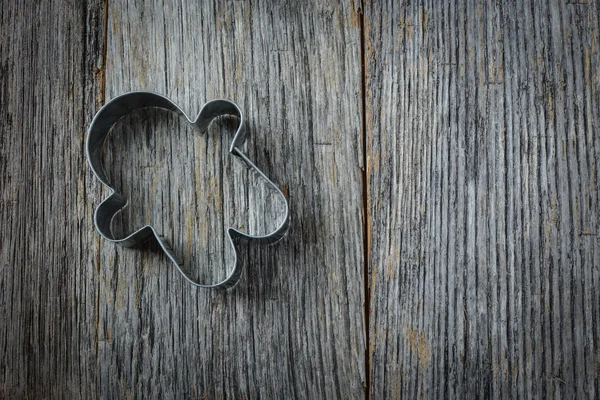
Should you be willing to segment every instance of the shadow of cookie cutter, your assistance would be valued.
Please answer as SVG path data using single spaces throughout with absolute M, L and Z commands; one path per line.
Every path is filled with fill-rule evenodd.
M 273 244 L 283 238 L 289 228 L 289 211 L 287 199 L 280 189 L 252 162 L 245 155 L 240 148 L 245 142 L 247 136 L 243 114 L 235 102 L 223 99 L 212 100 L 204 105 L 195 120 L 191 120 L 179 107 L 168 98 L 152 92 L 139 91 L 126 93 L 111 100 L 98 111 L 90 125 L 86 145 L 86 153 L 89 164 L 94 174 L 109 190 L 110 196 L 100 203 L 94 212 L 94 221 L 97 231 L 105 238 L 112 242 L 128 247 L 137 246 L 154 236 L 163 250 L 187 281 L 198 287 L 226 289 L 234 286 L 240 279 L 242 272 L 242 264 L 237 254 L 236 244 L 249 241 L 261 244 Z M 230 153 L 242 160 L 249 168 L 257 173 L 266 181 L 270 188 L 275 190 L 283 200 L 285 207 L 285 218 L 276 230 L 266 235 L 252 236 L 230 227 L 227 230 L 234 256 L 234 265 L 227 278 L 217 284 L 202 284 L 194 280 L 174 253 L 168 241 L 151 226 L 147 225 L 124 238 L 116 238 L 111 231 L 112 220 L 121 209 L 127 205 L 127 200 L 110 184 L 104 169 L 102 159 L 102 152 L 105 140 L 112 128 L 120 118 L 136 110 L 145 108 L 159 108 L 174 112 L 184 117 L 192 124 L 198 127 L 204 133 L 215 118 L 228 115 L 238 117 L 240 122 L 230 147 Z

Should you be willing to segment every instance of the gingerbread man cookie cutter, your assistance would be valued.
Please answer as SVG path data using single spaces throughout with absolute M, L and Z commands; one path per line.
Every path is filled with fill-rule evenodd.
M 156 93 L 144 91 L 136 91 L 127 93 L 114 98 L 108 102 L 97 112 L 90 125 L 86 145 L 86 153 L 89 164 L 95 176 L 109 191 L 109 196 L 98 205 L 94 214 L 94 223 L 99 234 L 109 241 L 127 247 L 136 246 L 154 237 L 162 249 L 188 282 L 197 287 L 225 289 L 233 287 L 239 280 L 242 274 L 243 266 L 237 254 L 236 244 L 243 242 L 254 242 L 260 244 L 274 244 L 284 237 L 289 227 L 289 208 L 287 199 L 281 190 L 240 150 L 247 138 L 244 116 L 237 104 L 230 100 L 220 99 L 210 101 L 204 105 L 196 118 L 192 120 L 171 100 Z M 250 235 L 236 229 L 229 227 L 227 231 L 234 257 L 234 263 L 227 277 L 221 282 L 214 284 L 203 284 L 193 279 L 191 273 L 175 254 L 168 241 L 155 230 L 151 225 L 147 225 L 122 238 L 116 238 L 111 229 L 113 218 L 128 204 L 126 198 L 110 183 L 103 166 L 102 155 L 104 144 L 112 128 L 119 119 L 132 112 L 144 108 L 159 108 L 174 112 L 186 118 L 188 122 L 199 128 L 200 132 L 205 132 L 213 120 L 221 116 L 234 116 L 239 118 L 239 125 L 231 143 L 229 152 L 244 162 L 249 168 L 257 173 L 283 200 L 284 208 L 284 219 L 275 230 L 265 235 Z

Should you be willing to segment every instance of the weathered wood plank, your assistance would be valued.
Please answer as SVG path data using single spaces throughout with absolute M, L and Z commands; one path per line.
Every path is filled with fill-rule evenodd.
M 150 90 L 166 94 L 193 117 L 206 100 L 223 97 L 237 101 L 248 116 L 250 136 L 246 149 L 250 158 L 289 194 L 292 224 L 288 238 L 271 248 L 246 248 L 247 268 L 239 286 L 226 293 L 192 288 L 161 253 L 119 248 L 102 242 L 101 264 L 99 344 L 99 392 L 104 396 L 243 398 L 359 398 L 363 396 L 364 366 L 362 192 L 360 25 L 355 10 L 349 4 L 325 3 L 215 1 L 211 2 L 110 1 L 107 56 L 107 99 L 129 90 Z M 219 123 L 206 135 L 200 135 L 181 120 L 164 112 L 146 111 L 119 124 L 111 138 L 106 153 L 107 172 L 130 197 L 131 204 L 114 228 L 126 233 L 148 222 L 157 226 L 205 281 L 217 281 L 231 261 L 223 229 L 225 225 L 241 226 L 257 234 L 274 228 L 279 203 L 266 192 L 263 183 L 226 155 L 233 128 L 231 123 Z
M 96 367 L 97 273 L 98 239 L 92 227 L 93 202 L 98 198 L 97 185 L 92 181 L 83 152 L 88 117 L 98 106 L 97 97 L 101 90 L 101 76 L 94 74 L 94 69 L 102 66 L 104 27 L 103 1 L 72 2 L 56 0 L 42 2 L 20 1 L 3 1 L 0 10 L 0 169 L 0 398 L 91 398 L 95 397 Z
M 600 274 L 600 199 L 598 176 L 600 159 L 599 2 L 535 1 L 490 2 L 457 2 L 418 1 L 408 2 L 374 2 L 365 9 L 367 77 L 367 143 L 371 242 L 370 251 L 370 357 L 373 398 L 458 398 L 473 397 L 596 398 L 600 393 Z

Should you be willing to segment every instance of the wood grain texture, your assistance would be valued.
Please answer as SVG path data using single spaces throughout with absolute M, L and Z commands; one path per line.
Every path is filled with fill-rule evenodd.
M 373 2 L 365 8 L 367 79 L 366 118 L 370 222 L 370 335 L 371 393 L 373 398 L 596 398 L 600 395 L 600 250 L 600 198 L 598 177 L 600 162 L 599 1 L 555 1 Z
M 108 10 L 106 98 L 131 90 L 150 90 L 169 96 L 193 118 L 206 100 L 223 97 L 237 101 L 248 117 L 249 138 L 245 153 L 289 195 L 292 224 L 287 239 L 272 247 L 243 248 L 247 267 L 240 283 L 233 291 L 219 292 L 197 289 L 188 284 L 160 252 L 123 249 L 103 241 L 100 252 L 98 390 L 105 397 L 274 398 L 362 398 L 364 394 L 363 252 L 360 28 L 352 5 L 331 2 L 213 2 L 111 1 Z M 264 233 L 275 227 L 280 206 L 262 182 L 226 153 L 236 124 L 226 120 L 217 122 L 205 136 L 188 127 L 185 120 L 161 111 L 143 111 L 119 123 L 109 140 L 105 156 L 107 173 L 132 201 L 114 227 L 124 234 L 151 222 L 173 243 L 175 251 L 194 267 L 199 280 L 216 283 L 231 265 L 231 254 L 223 227 L 236 225 L 253 233 Z M 157 250 L 151 243 L 145 250 Z
M 98 107 L 97 96 L 100 92 L 100 76 L 94 74 L 94 68 L 102 68 L 103 20 L 103 5 L 101 1 L 73 2 L 56 0 L 40 2 L 22 1 L 3 1 L 0 10 L 0 207 L 0 399 L 38 398 L 91 398 L 95 396 L 96 369 L 97 271 L 98 238 L 92 227 L 93 204 L 100 194 L 87 167 L 83 150 L 89 115 Z
M 498 398 L 594 398 L 600 396 L 600 178 L 600 1 L 373 1 L 362 4 L 312 1 L 211 1 L 107 0 L 2 1 L 0 22 L 0 398 Z M 123 249 L 100 239 L 93 228 L 93 209 L 106 194 L 91 174 L 84 157 L 85 128 L 104 101 L 129 90 L 151 90 L 171 97 L 193 118 L 205 101 L 223 96 L 238 102 L 249 118 L 246 154 L 289 195 L 292 223 L 288 237 L 273 247 L 246 246 L 240 251 L 247 265 L 240 285 L 228 292 L 206 291 L 189 285 L 153 242 L 138 249 Z M 159 228 L 201 281 L 215 282 L 224 277 L 233 257 L 223 230 L 230 225 L 257 234 L 275 228 L 281 205 L 263 183 L 226 152 L 237 122 L 219 119 L 204 136 L 167 111 L 145 110 L 120 121 L 106 145 L 105 161 L 108 174 L 131 202 L 115 222 L 115 231 L 125 234 L 149 222 Z M 369 326 L 365 338 L 365 309 Z

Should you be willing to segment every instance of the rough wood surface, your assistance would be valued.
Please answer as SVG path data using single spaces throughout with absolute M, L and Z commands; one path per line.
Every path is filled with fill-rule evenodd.
M 289 194 L 292 224 L 288 237 L 275 246 L 246 248 L 247 269 L 238 287 L 226 293 L 197 289 L 188 284 L 161 253 L 118 248 L 103 241 L 100 252 L 98 383 L 99 392 L 108 397 L 279 398 L 364 398 L 364 368 L 362 194 L 360 30 L 351 6 L 317 1 L 298 7 L 293 3 L 219 1 L 195 2 L 109 1 L 106 86 L 107 99 L 130 90 L 151 90 L 169 96 L 193 117 L 206 100 L 224 97 L 237 101 L 248 117 L 250 135 L 245 153 Z M 252 233 L 264 233 L 275 227 L 280 206 L 261 181 L 226 153 L 234 130 L 231 122 L 222 121 L 203 136 L 186 125 L 186 121 L 163 112 L 141 112 L 118 125 L 109 142 L 105 158 L 108 175 L 129 194 L 133 205 L 123 215 L 118 227 L 124 234 L 150 221 L 173 243 L 174 249 L 195 267 L 198 278 L 214 283 L 231 264 L 229 247 L 224 234 L 224 225 L 240 226 Z
M 182 2 L 172 6 L 162 2 L 49 2 L 37 5 L 5 1 L 2 5 L 2 135 L 1 139 L 2 225 L 0 288 L 0 397 L 5 398 L 184 398 L 355 398 L 364 396 L 364 336 L 362 282 L 363 269 L 360 81 L 360 31 L 352 5 L 314 3 L 300 9 L 292 2 L 275 6 L 234 1 L 206 3 Z M 274 248 L 244 248 L 249 266 L 239 287 L 227 293 L 193 289 L 151 243 L 143 250 L 122 249 L 100 239 L 92 227 L 92 213 L 103 194 L 84 161 L 85 128 L 104 99 L 132 89 L 153 90 L 170 96 L 193 116 L 205 100 L 224 96 L 238 101 L 250 119 L 247 153 L 289 195 L 293 224 L 288 237 Z M 149 221 L 164 231 L 184 258 L 196 265 L 200 279 L 218 280 L 231 259 L 222 238 L 225 223 L 259 233 L 272 228 L 280 205 L 270 197 L 263 184 L 226 154 L 233 123 L 223 120 L 203 137 L 166 112 L 143 112 L 119 123 L 104 154 L 109 174 L 130 196 L 131 204 L 114 227 L 122 232 Z
M 101 1 L 76 2 L 54 1 L 3 1 L 0 10 L 0 338 L 0 399 L 38 398 L 94 398 L 96 391 L 96 375 L 97 269 L 98 237 L 92 229 L 92 215 L 99 192 L 87 166 L 83 150 L 89 117 L 99 105 L 96 95 L 100 93 L 100 80 L 93 70 L 102 66 L 103 21 L 104 15 Z
M 498 1 L 462 2 L 421 1 L 372 3 L 365 8 L 367 99 L 366 123 L 370 211 L 370 336 L 371 392 L 373 398 L 597 398 L 600 394 L 600 199 L 598 175 L 600 171 L 599 1 Z
M 600 396 L 600 185 L 600 107 L 600 1 L 380 1 L 339 3 L 332 1 L 229 1 L 55 0 L 40 2 L 3 0 L 0 17 L 0 398 L 470 398 L 477 397 L 592 398 Z M 105 193 L 92 177 L 84 157 L 85 130 L 96 110 L 108 99 L 128 90 L 153 90 L 173 98 L 192 118 L 206 100 L 224 96 L 238 102 L 249 118 L 246 154 L 289 194 L 293 225 L 287 239 L 272 247 L 242 248 L 247 267 L 239 287 L 225 293 L 195 289 L 187 283 L 152 242 L 139 249 L 122 249 L 100 239 L 93 228 L 92 212 Z M 149 222 L 161 230 L 201 280 L 214 282 L 223 277 L 232 260 L 223 227 L 232 225 L 256 234 L 274 228 L 281 205 L 259 179 L 226 153 L 236 122 L 223 119 L 202 136 L 181 119 L 163 111 L 142 111 L 119 122 L 106 146 L 107 174 L 131 199 L 113 228 L 123 234 Z

